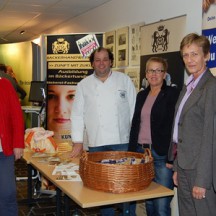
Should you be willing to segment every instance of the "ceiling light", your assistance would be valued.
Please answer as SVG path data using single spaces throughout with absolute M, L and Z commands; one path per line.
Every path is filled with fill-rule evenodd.
M 22 35 L 26 32 L 23 30 L 19 32 L 21 33 L 20 34 Z

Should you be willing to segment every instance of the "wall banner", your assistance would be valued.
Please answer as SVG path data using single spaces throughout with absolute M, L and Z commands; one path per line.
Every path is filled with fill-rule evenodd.
M 182 88 L 184 81 L 184 66 L 180 54 L 179 49 L 181 40 L 185 36 L 186 16 L 182 16 L 180 17 L 174 18 L 147 25 L 141 26 L 141 49 L 140 76 L 140 80 L 142 84 L 145 80 L 145 68 L 147 60 L 151 57 L 156 56 L 162 57 L 168 60 L 168 74 L 170 75 L 172 84 L 177 86 L 180 90 Z
M 48 130 L 54 131 L 54 137 L 57 142 L 66 142 L 71 143 L 71 120 L 70 122 L 71 109 L 75 94 L 76 88 L 77 83 L 87 76 L 92 74 L 93 70 L 89 61 L 89 56 L 97 47 L 102 45 L 103 38 L 103 34 L 97 34 L 93 35 L 85 34 L 71 34 L 69 35 L 47 35 L 47 83 L 46 115 L 47 123 L 46 125 Z M 82 53 L 84 47 L 85 49 L 85 54 Z
M 210 59 L 207 64 L 214 76 L 216 76 L 216 1 L 214 0 L 211 1 L 207 0 L 203 0 L 203 8 L 202 27 L 202 34 L 206 36 L 209 40 L 211 44 L 210 53 Z

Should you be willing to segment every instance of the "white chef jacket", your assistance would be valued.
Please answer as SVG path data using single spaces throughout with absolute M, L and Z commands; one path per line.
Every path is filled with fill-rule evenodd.
M 85 127 L 88 139 L 88 146 L 93 147 L 107 145 L 128 143 L 132 117 L 133 117 L 136 97 L 136 91 L 134 85 L 129 77 L 123 73 L 113 71 L 104 83 L 93 74 L 87 77 L 78 83 L 74 101 L 72 106 L 71 119 L 72 124 L 71 131 L 73 143 L 83 143 L 83 133 Z

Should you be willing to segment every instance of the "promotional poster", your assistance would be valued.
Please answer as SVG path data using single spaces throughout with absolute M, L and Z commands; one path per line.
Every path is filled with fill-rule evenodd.
M 101 34 L 92 35 L 86 34 L 74 34 L 69 35 L 55 35 L 47 36 L 47 97 L 47 111 L 47 119 L 47 129 L 53 131 L 54 131 L 54 138 L 57 143 L 67 142 L 71 144 L 71 122 L 70 118 L 72 110 L 72 104 L 75 96 L 77 83 L 87 76 L 92 74 L 93 70 L 89 61 L 89 55 L 100 45 L 102 45 L 103 35 Z

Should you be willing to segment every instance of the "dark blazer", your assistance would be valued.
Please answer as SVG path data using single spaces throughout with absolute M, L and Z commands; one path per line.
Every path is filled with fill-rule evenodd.
M 214 178 L 216 187 L 216 166 L 215 168 L 216 159 L 213 163 L 213 150 L 216 155 L 215 140 L 215 130 L 214 126 L 216 117 L 216 80 L 210 71 L 206 71 L 203 75 L 196 87 L 191 94 L 183 107 L 179 121 L 178 128 L 178 133 L 177 156 L 174 163 L 176 171 L 177 163 L 182 169 L 191 170 L 196 170 L 197 173 L 194 185 L 208 189 L 212 186 L 212 179 Z M 177 102 L 175 115 L 184 95 L 186 91 L 186 86 L 184 86 Z M 172 150 L 173 146 L 170 145 L 169 155 L 169 159 L 172 160 L 173 158 Z
M 174 87 L 167 86 L 165 80 L 152 108 L 151 113 L 150 121 L 151 125 L 151 132 L 152 144 L 154 149 L 158 155 L 167 155 L 169 147 L 171 140 L 171 133 L 173 121 L 175 106 L 177 99 L 178 99 L 179 91 Z M 129 151 L 136 151 L 140 126 L 141 118 L 141 114 L 142 108 L 148 95 L 150 91 L 150 86 L 144 90 L 140 91 L 137 96 L 134 114 L 132 122 L 132 125 L 130 133 L 129 146 Z

